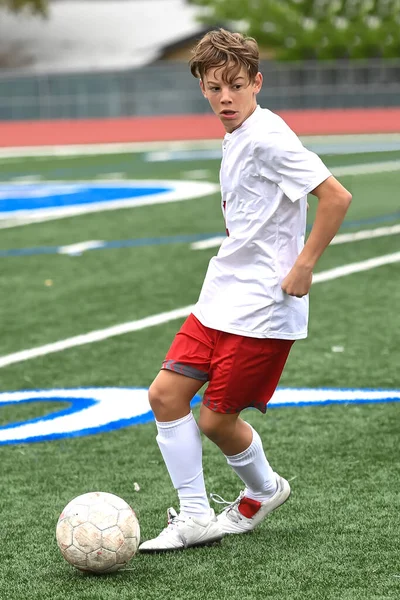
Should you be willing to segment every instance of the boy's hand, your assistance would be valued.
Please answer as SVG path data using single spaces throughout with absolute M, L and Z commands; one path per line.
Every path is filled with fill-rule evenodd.
M 312 283 L 312 270 L 308 267 L 302 266 L 295 264 L 283 281 L 281 287 L 286 294 L 300 298 L 308 294 Z

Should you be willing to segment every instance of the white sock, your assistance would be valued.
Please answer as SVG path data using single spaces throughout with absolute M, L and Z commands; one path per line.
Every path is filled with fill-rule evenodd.
M 246 486 L 245 491 L 245 496 L 254 500 L 262 501 L 268 499 L 276 492 L 277 486 L 275 475 L 265 455 L 259 434 L 249 425 L 253 433 L 253 437 L 251 445 L 244 451 L 236 455 L 226 457 L 228 463 Z
M 180 504 L 180 515 L 188 517 L 209 518 L 210 508 L 205 487 L 202 463 L 202 444 L 199 429 L 191 411 L 187 416 L 177 420 L 168 422 L 156 422 L 158 434 L 156 439 L 173 484 L 178 493 Z

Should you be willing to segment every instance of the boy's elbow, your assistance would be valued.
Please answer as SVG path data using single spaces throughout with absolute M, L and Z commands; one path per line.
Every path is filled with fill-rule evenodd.
M 345 205 L 346 209 L 346 211 L 349 207 L 353 198 L 352 194 L 346 190 L 346 192 L 343 199 L 343 204 Z
M 351 203 L 352 199 L 352 195 L 349 191 L 345 190 L 343 190 L 343 191 L 338 198 L 339 203 L 347 210 L 349 207 Z
M 347 190 L 346 197 L 347 198 L 345 198 L 348 205 L 350 205 L 350 204 L 352 200 L 352 194 L 348 191 Z
M 326 205 L 336 206 L 337 209 L 342 210 L 346 212 L 350 205 L 352 200 L 352 194 L 345 188 L 339 184 L 340 185 L 335 186 L 335 189 L 327 189 L 323 188 L 318 191 L 320 192 L 316 194 L 319 201 Z

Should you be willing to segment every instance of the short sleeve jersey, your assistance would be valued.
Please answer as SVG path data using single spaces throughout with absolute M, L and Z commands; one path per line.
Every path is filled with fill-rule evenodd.
M 221 331 L 256 338 L 299 339 L 307 337 L 309 296 L 298 298 L 287 295 L 281 290 L 281 285 L 304 246 L 307 208 L 307 194 L 332 175 L 318 156 L 304 147 L 298 137 L 280 117 L 268 110 L 258 106 L 251 116 L 235 131 L 225 135 L 220 175 L 222 207 L 227 233 L 217 255 L 211 259 L 199 297 L 192 313 L 206 326 Z

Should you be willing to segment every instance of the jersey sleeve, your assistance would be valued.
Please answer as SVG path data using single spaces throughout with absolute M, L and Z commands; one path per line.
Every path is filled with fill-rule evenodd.
M 305 196 L 329 177 L 331 173 L 318 156 L 304 147 L 299 138 L 287 126 L 287 131 L 269 132 L 265 139 L 257 140 L 254 145 L 254 158 L 259 175 L 277 184 L 287 197 L 294 202 Z

